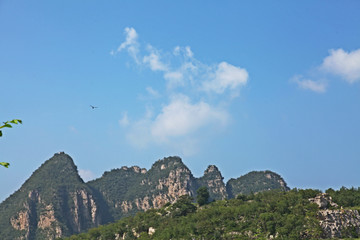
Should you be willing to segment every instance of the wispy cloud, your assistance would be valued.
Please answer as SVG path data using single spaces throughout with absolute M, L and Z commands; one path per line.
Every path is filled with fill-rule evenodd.
M 168 69 L 166 65 L 160 60 L 161 56 L 160 55 L 155 48 L 154 48 L 150 46 L 148 47 L 150 50 L 150 54 L 146 56 L 143 57 L 143 63 L 148 64 L 148 65 L 152 71 L 165 71 L 165 73 Z
M 123 127 L 126 127 L 130 124 L 127 113 L 126 111 L 124 114 L 123 112 L 123 117 L 119 120 L 119 124 Z
M 160 97 L 160 96 L 159 92 L 153 89 L 153 88 L 149 86 L 145 88 L 147 89 L 146 90 L 149 95 L 154 98 L 156 98 Z
M 329 50 L 329 55 L 324 58 L 322 64 L 316 68 L 313 72 L 317 75 L 324 75 L 324 73 L 326 77 L 337 77 L 351 84 L 356 82 L 360 82 L 360 49 L 348 52 L 340 48 L 335 50 L 333 49 Z M 325 81 L 323 76 L 320 80 L 312 80 L 307 77 L 304 77 L 300 75 L 294 75 L 289 81 L 294 82 L 302 89 L 310 90 L 318 93 L 322 93 L 326 92 L 328 85 Z
M 209 92 L 211 91 L 221 95 L 225 90 L 229 89 L 233 91 L 246 84 L 248 80 L 248 73 L 245 69 L 238 67 L 232 65 L 226 62 L 221 62 L 217 67 L 214 73 L 210 73 L 209 80 L 203 82 L 203 89 Z
M 203 101 L 191 102 L 191 99 L 187 96 L 179 94 L 171 98 L 169 103 L 163 106 L 160 112 L 156 116 L 149 109 L 144 117 L 129 125 L 129 130 L 127 134 L 127 138 L 132 145 L 138 148 L 143 149 L 153 144 L 160 146 L 166 146 L 184 155 L 194 154 L 199 146 L 198 136 L 202 134 L 202 131 L 207 131 L 210 129 L 213 131 L 217 129 L 220 130 L 224 128 L 228 125 L 230 117 L 229 113 L 224 109 L 215 107 Z
M 314 81 L 310 79 L 306 79 L 302 77 L 304 76 L 299 75 L 295 75 L 291 80 L 291 81 L 296 83 L 299 87 L 299 88 L 308 90 L 319 93 L 323 93 L 326 92 L 327 85 L 323 80 L 322 82 L 318 81 Z
M 150 145 L 167 146 L 173 148 L 179 148 L 183 154 L 195 154 L 197 147 L 193 144 L 200 144 L 200 137 L 210 130 L 223 129 L 228 125 L 231 115 L 223 103 L 232 100 L 228 96 L 235 96 L 243 86 L 247 85 L 249 75 L 246 69 L 231 64 L 224 61 L 216 64 L 206 64 L 194 58 L 195 54 L 189 46 L 177 46 L 168 52 L 160 50 L 149 44 L 144 48 L 147 53 L 142 53 L 137 40 L 138 36 L 134 28 L 125 28 L 126 39 L 118 48 L 117 53 L 127 48 L 130 57 L 134 59 L 137 65 L 141 65 L 157 74 L 161 74 L 165 88 L 164 92 L 160 93 L 150 86 L 145 88 L 150 97 L 142 98 L 149 101 L 156 98 L 162 100 L 162 105 L 147 111 L 143 118 L 130 122 L 126 113 L 119 122 L 121 126 L 126 127 L 128 141 L 136 147 L 145 148 Z M 129 51 L 130 46 L 136 46 L 136 51 Z
M 202 101 L 196 103 L 192 103 L 189 97 L 184 95 L 177 95 L 172 97 L 171 101 L 163 107 L 160 113 L 156 117 L 151 126 L 151 135 L 160 142 L 166 142 L 172 137 L 180 137 L 185 136 L 207 126 L 212 125 L 212 127 L 216 127 L 225 126 L 228 121 L 228 113 L 222 109 L 217 109 Z
M 354 83 L 360 80 L 360 49 L 355 50 L 350 52 L 347 52 L 342 49 L 338 49 L 336 50 L 332 49 L 329 51 L 330 55 L 325 58 L 320 68 L 322 70 L 329 73 L 339 76 L 346 81 L 350 83 Z
M 118 50 L 113 50 L 109 53 L 112 55 L 114 55 L 122 51 L 123 50 L 127 50 L 129 54 L 134 60 L 136 63 L 140 64 L 140 60 L 138 58 L 139 48 L 139 44 L 137 40 L 138 39 L 138 35 L 135 29 L 127 27 L 126 29 L 125 27 L 124 33 L 126 36 L 126 40 L 122 43 L 120 45 L 117 49 Z

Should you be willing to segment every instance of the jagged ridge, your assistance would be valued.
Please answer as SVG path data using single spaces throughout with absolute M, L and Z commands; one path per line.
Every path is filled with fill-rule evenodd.
M 279 175 L 268 171 L 256 173 L 257 177 L 263 175 L 261 182 L 257 181 L 251 182 L 252 173 L 239 178 L 230 180 L 228 184 L 224 184 L 222 175 L 216 166 L 210 165 L 205 171 L 203 176 L 196 179 L 179 157 L 169 157 L 156 161 L 148 171 L 137 166 L 129 167 L 124 167 L 106 172 L 98 179 L 85 183 L 78 174 L 77 168 L 70 156 L 62 152 L 56 154 L 37 169 L 21 188 L 0 204 L 0 235 L 5 239 L 54 239 L 55 237 L 66 236 L 84 231 L 90 228 L 151 208 L 160 208 L 169 202 L 173 203 L 182 195 L 188 195 L 196 197 L 196 190 L 202 186 L 206 186 L 210 193 L 211 200 L 217 200 L 232 197 L 244 192 L 246 185 L 250 186 L 253 192 L 277 188 L 287 190 L 286 184 Z M 279 177 L 283 181 L 278 181 Z M 263 184 L 264 181 L 269 183 Z

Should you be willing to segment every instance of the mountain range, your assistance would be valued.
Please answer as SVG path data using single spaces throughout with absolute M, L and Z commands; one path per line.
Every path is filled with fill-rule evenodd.
M 145 211 L 151 208 L 160 208 L 169 203 L 173 203 L 183 195 L 189 195 L 195 198 L 197 189 L 204 186 L 208 189 L 211 201 L 233 198 L 240 194 L 254 193 L 272 189 L 289 190 L 286 183 L 280 175 L 270 171 L 254 171 L 235 179 L 231 179 L 225 183 L 219 169 L 214 165 L 209 165 L 202 177 L 196 178 L 182 161 L 180 157 L 175 156 L 164 158 L 155 162 L 149 170 L 137 166 L 123 167 L 106 172 L 99 178 L 85 183 L 79 175 L 77 168 L 71 157 L 63 152 L 57 153 L 51 158 L 43 163 L 19 189 L 0 204 L 0 233 L 1 239 L 53 239 L 79 233 L 100 225 L 112 222 L 140 211 Z

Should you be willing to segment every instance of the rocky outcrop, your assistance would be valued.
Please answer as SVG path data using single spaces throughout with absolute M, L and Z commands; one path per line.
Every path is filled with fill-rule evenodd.
M 1 239 L 53 239 L 72 234 L 81 232 L 104 223 L 102 219 L 103 215 L 99 208 L 99 204 L 92 191 L 82 180 L 79 176 L 75 165 L 70 157 L 64 153 L 61 152 L 56 154 L 39 168 L 32 175 L 23 185 L 20 189 L 7 199 L 0 206 L 0 233 Z
M 45 239 L 53 239 L 58 238 L 62 236 L 62 230 L 58 221 L 55 217 L 55 212 L 54 207 L 51 203 L 47 204 L 41 200 L 41 195 L 37 190 L 33 190 L 28 193 L 28 198 L 23 204 L 23 209 L 13 215 L 10 219 L 11 226 L 15 230 L 19 230 L 25 233 L 17 239 L 32 239 L 36 237 L 36 229 L 44 234 L 42 235 L 47 237 Z
M 73 228 L 76 229 L 76 232 L 80 232 L 88 228 L 89 225 L 95 226 L 99 225 L 101 221 L 100 216 L 98 213 L 98 208 L 93 196 L 90 193 L 83 189 L 79 189 L 74 192 L 70 194 L 73 205 L 74 206 L 71 212 L 73 225 Z
M 309 201 L 318 205 L 319 209 L 318 215 L 319 223 L 323 231 L 323 238 L 350 238 L 360 235 L 360 215 L 358 210 L 343 209 L 333 202 L 331 197 L 325 193 L 321 193 L 314 198 L 310 198 Z
M 356 233 L 356 235 L 360 235 L 360 216 L 358 210 L 349 210 L 339 209 L 335 210 L 323 209 L 325 210 L 320 210 L 318 216 L 321 228 L 323 229 L 324 234 L 323 238 L 338 238 L 353 237 Z
M 338 207 L 338 205 L 332 201 L 332 197 L 325 193 L 320 193 L 322 194 L 318 194 L 315 198 L 310 198 L 309 201 L 313 203 L 317 204 L 320 209 L 327 209 L 329 207 Z
M 91 194 L 90 194 L 83 189 L 80 189 L 68 195 L 72 196 L 71 201 L 66 203 L 60 203 L 61 205 L 68 204 L 72 205 L 73 209 L 68 209 L 64 208 L 60 209 L 54 206 L 53 203 L 42 200 L 41 193 L 34 190 L 28 193 L 29 198 L 23 204 L 23 209 L 14 214 L 10 219 L 11 226 L 15 230 L 23 231 L 24 233 L 20 239 L 30 239 L 39 238 L 37 232 L 41 232 L 41 236 L 49 240 L 62 237 L 63 236 L 63 232 L 69 229 L 63 229 L 61 222 L 66 224 L 70 230 L 71 234 L 80 232 L 86 230 L 90 227 L 98 226 L 101 223 L 100 216 L 97 212 L 97 208 L 96 203 Z M 61 198 L 61 196 L 55 196 L 55 198 Z
M 206 186 L 207 187 L 210 194 L 210 200 L 215 200 L 224 199 L 228 197 L 228 195 L 226 191 L 226 187 L 223 181 L 224 178 L 222 177 L 221 173 L 215 165 L 209 165 L 207 169 L 204 171 L 204 175 L 201 178 L 197 179 L 197 183 L 198 187 L 202 186 Z
M 85 183 L 78 174 L 77 169 L 71 158 L 63 152 L 59 152 L 41 166 L 23 185 L 20 189 L 0 205 L 0 239 L 53 239 L 81 232 L 93 227 L 127 216 L 132 215 L 139 211 L 145 211 L 151 208 L 159 208 L 168 203 L 174 203 L 181 195 L 189 195 L 196 198 L 196 191 L 199 187 L 206 186 L 210 194 L 210 200 L 217 200 L 231 197 L 228 192 L 219 169 L 214 165 L 210 165 L 204 172 L 203 176 L 196 179 L 178 156 L 169 157 L 156 161 L 149 170 L 136 166 L 128 167 L 124 166 L 120 168 L 105 172 L 101 178 Z M 286 183 L 277 174 L 267 171 L 261 173 L 262 190 L 272 189 L 274 186 L 286 190 Z M 243 189 L 247 188 L 247 184 L 252 181 L 247 178 L 247 182 L 237 179 L 236 183 L 240 184 Z M 230 193 L 236 195 L 236 190 Z M 150 233 L 156 229 L 149 229 Z

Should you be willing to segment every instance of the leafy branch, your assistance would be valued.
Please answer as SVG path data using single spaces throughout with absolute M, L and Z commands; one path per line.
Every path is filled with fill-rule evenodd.
M 13 120 L 5 122 L 2 123 L 4 124 L 0 126 L 0 129 L 5 128 L 12 128 L 12 124 L 20 124 L 18 123 L 22 124 L 22 120 L 17 119 L 13 119 Z M 10 164 L 6 162 L 0 162 L 0 166 L 1 165 L 5 167 L 8 168 Z M 2 137 L 2 130 L 0 130 L 0 137 Z

